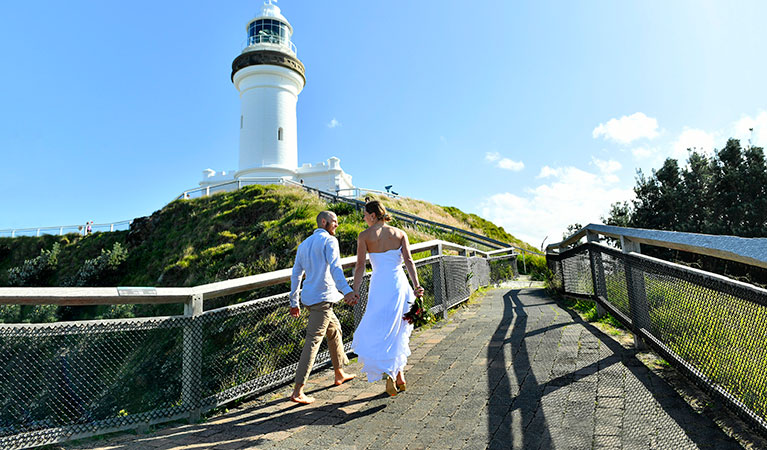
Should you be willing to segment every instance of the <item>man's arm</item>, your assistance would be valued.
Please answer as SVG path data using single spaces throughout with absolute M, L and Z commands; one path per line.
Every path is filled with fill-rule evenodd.
M 330 272 L 337 289 L 342 292 L 345 296 L 351 292 L 352 290 L 347 281 L 340 263 L 340 251 L 338 242 L 336 238 L 330 238 L 324 249 L 325 259 L 329 266 Z
M 290 303 L 291 309 L 299 308 L 299 296 L 301 279 L 304 274 L 304 270 L 300 261 L 299 254 L 297 250 L 295 261 L 292 271 L 291 278 Z

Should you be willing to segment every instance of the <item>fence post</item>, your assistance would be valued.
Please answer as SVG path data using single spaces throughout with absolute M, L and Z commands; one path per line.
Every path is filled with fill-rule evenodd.
M 445 282 L 444 265 L 442 255 L 442 245 L 441 243 L 431 250 L 431 256 L 439 256 L 440 258 L 433 263 L 432 269 L 433 287 L 435 300 L 435 304 L 439 299 L 439 304 L 442 304 L 442 310 L 443 318 L 448 318 L 447 298 L 445 286 Z
M 523 268 L 524 274 L 528 274 L 526 267 L 526 251 L 524 251 L 522 252 L 523 260 Z
M 644 276 L 643 272 L 637 268 L 633 267 L 625 260 L 624 270 L 626 275 L 626 281 L 632 322 L 636 329 L 648 328 L 650 323 L 649 312 L 647 302 Z M 632 252 L 637 253 L 641 253 L 640 244 L 621 235 L 621 241 L 622 253 L 627 254 Z M 634 334 L 634 344 L 636 349 L 642 350 L 648 348 L 637 334 Z
M 602 261 L 601 253 L 592 251 L 589 247 L 589 252 L 594 294 L 597 298 L 600 294 L 604 294 L 604 298 L 607 299 L 606 283 Z M 587 242 L 591 243 L 595 243 L 599 241 L 598 234 L 588 231 L 587 234 Z M 598 301 L 596 302 L 597 317 L 603 317 L 607 313 Z
M 201 377 L 202 355 L 202 330 L 196 318 L 203 312 L 203 294 L 194 294 L 186 301 L 183 314 L 191 320 L 184 326 L 183 334 L 182 385 L 182 404 L 186 407 L 190 407 L 189 418 L 191 422 L 199 422 L 201 414 Z

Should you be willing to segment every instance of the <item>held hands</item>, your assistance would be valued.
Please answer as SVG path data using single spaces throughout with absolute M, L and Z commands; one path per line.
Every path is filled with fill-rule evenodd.
M 351 292 L 350 292 L 344 296 L 344 300 L 347 305 L 356 305 L 359 299 L 359 295 L 353 291 Z
M 300 307 L 291 307 L 289 312 L 290 316 L 294 318 L 298 318 L 300 315 Z
M 424 291 L 423 287 L 419 286 L 418 286 L 414 289 L 414 293 L 416 297 L 422 298 L 424 295 Z

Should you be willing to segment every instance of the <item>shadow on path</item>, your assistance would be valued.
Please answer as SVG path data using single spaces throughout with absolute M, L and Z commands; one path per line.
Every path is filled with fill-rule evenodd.
M 663 412 L 682 429 L 689 439 L 699 448 L 742 448 L 734 439 L 726 435 L 710 418 L 697 413 L 660 377 L 647 368 L 636 356 L 636 350 L 625 348 L 574 312 L 560 308 L 543 290 L 525 290 L 515 289 L 503 294 L 503 312 L 501 320 L 492 336 L 487 350 L 489 406 L 487 424 L 488 434 L 492 439 L 490 448 L 539 448 L 543 449 L 579 445 L 577 440 L 570 441 L 570 436 L 561 436 L 565 429 L 545 416 L 541 403 L 543 397 L 583 379 L 617 363 L 621 363 L 627 371 L 626 375 L 635 377 L 657 402 Z M 541 383 L 533 372 L 534 348 L 529 350 L 527 338 L 570 325 L 578 325 L 584 328 L 612 353 L 585 366 L 577 365 L 578 369 L 552 378 Z M 556 310 L 570 319 L 566 322 L 553 324 L 540 321 L 540 328 L 528 329 L 539 323 L 536 313 L 542 314 L 541 306 Z M 626 384 L 622 383 L 619 390 L 627 403 L 635 396 L 626 391 Z M 623 438 L 629 429 L 654 425 L 623 423 Z M 659 445 L 664 446 L 669 436 L 653 435 Z M 541 349 L 554 359 L 558 356 L 556 349 Z M 603 388 L 601 376 L 593 389 Z M 596 439 L 597 430 L 593 430 L 590 439 Z M 597 416 L 595 429 L 601 424 Z M 652 431 L 663 434 L 663 428 Z M 690 443 L 679 442 L 679 448 Z M 588 420 L 594 423 L 594 413 Z M 511 354 L 511 368 L 507 358 Z M 515 380 L 510 379 L 512 371 Z

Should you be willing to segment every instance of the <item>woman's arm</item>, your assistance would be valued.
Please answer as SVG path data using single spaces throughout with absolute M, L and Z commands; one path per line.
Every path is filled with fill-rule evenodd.
M 357 259 L 354 272 L 353 292 L 359 296 L 359 292 L 365 272 L 366 264 L 366 256 L 367 250 L 365 241 L 362 232 L 358 237 L 357 244 Z
M 411 281 L 413 284 L 413 288 L 414 292 L 417 297 L 422 297 L 424 293 L 424 289 L 420 286 L 416 270 L 409 247 L 409 241 L 407 235 L 404 231 L 401 231 L 402 235 L 402 250 L 401 250 L 405 266 L 410 276 Z

